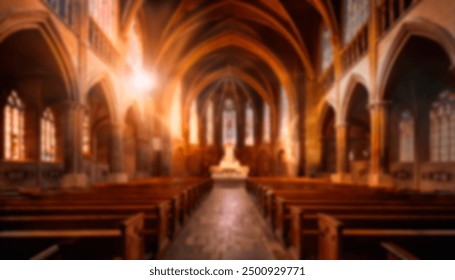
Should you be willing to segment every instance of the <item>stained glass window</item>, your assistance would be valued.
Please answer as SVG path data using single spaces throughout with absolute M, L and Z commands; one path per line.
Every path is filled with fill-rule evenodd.
M 25 157 L 25 152 L 24 133 L 25 125 L 24 106 L 21 100 L 18 96 L 16 91 L 12 91 L 10 95 L 4 108 L 4 158 L 7 160 L 23 160 Z
M 401 116 L 399 127 L 399 132 L 400 130 L 399 136 L 400 138 L 399 147 L 400 153 L 399 151 L 400 162 L 414 162 L 414 120 L 412 115 L 410 111 L 404 111 Z
M 108 37 L 113 38 L 116 34 L 118 26 L 118 15 L 119 9 L 118 4 L 119 6 L 118 0 L 89 0 L 89 14 L 92 18 L 104 32 Z
M 322 57 L 321 58 L 321 65 L 322 71 L 325 71 L 333 62 L 333 51 L 330 40 L 331 35 L 330 31 L 327 27 L 323 26 L 321 34 L 321 53 Z
M 289 127 L 289 123 L 290 119 L 289 114 L 289 106 L 288 97 L 286 92 L 284 88 L 282 86 L 280 94 L 280 138 L 283 139 L 288 137 Z
M 245 131 L 245 145 L 248 146 L 253 146 L 254 144 L 254 112 L 251 104 L 249 104 L 246 109 Z
M 51 108 L 47 108 L 44 112 L 41 118 L 41 158 L 43 161 L 47 161 L 51 162 L 56 160 L 56 127 L 54 115 L 50 109 Z
M 83 117 L 82 128 L 83 133 L 82 140 L 82 149 L 83 155 L 87 156 L 90 155 L 91 151 L 90 147 L 91 147 L 90 143 L 91 139 L 90 122 L 90 117 L 88 113 L 89 112 L 86 112 Z
M 199 143 L 198 130 L 198 124 L 197 107 L 197 103 L 194 101 L 192 104 L 190 111 L 190 131 L 189 140 L 190 144 L 197 144 Z
M 344 43 L 349 43 L 350 41 L 356 34 L 367 22 L 369 18 L 370 12 L 370 1 L 364 0 L 343 0 L 343 25 L 344 29 L 343 36 Z
M 270 143 L 271 141 L 271 124 L 270 109 L 268 105 L 266 103 L 264 106 L 263 126 L 263 139 L 264 143 Z
M 232 144 L 236 144 L 237 142 L 237 129 L 236 114 L 234 106 L 232 99 L 227 99 L 225 102 L 224 106 L 223 115 L 223 144 L 231 143 Z
M 455 95 L 447 91 L 439 96 L 438 100 L 433 103 L 430 113 L 430 153 L 431 161 L 436 162 L 444 162 L 455 161 Z
M 206 139 L 207 145 L 212 145 L 214 142 L 214 106 L 212 101 L 209 101 L 208 106 L 207 104 L 206 119 Z

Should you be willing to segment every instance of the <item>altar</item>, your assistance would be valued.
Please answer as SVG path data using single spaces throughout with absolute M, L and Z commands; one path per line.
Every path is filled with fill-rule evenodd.
M 224 145 L 224 155 L 219 165 L 215 166 L 212 166 L 210 170 L 212 178 L 216 180 L 243 180 L 247 178 L 249 171 L 249 167 L 240 165 L 240 162 L 235 158 L 234 151 L 234 145 L 230 143 Z

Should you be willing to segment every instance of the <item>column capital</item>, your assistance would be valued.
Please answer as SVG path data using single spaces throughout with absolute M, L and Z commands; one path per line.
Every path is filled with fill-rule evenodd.
M 335 128 L 344 127 L 350 126 L 348 125 L 350 124 L 346 121 L 337 121 L 335 124 Z

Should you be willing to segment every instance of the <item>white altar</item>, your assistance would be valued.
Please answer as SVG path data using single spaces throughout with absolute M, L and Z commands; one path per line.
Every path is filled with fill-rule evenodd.
M 230 180 L 242 180 L 247 178 L 249 171 L 249 167 L 240 165 L 240 162 L 235 158 L 234 151 L 234 144 L 229 143 L 224 145 L 224 155 L 219 165 L 211 167 L 211 174 L 213 179 Z

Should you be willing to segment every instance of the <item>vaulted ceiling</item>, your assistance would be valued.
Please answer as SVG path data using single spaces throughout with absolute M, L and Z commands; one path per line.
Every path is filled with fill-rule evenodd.
M 337 13 L 339 9 L 337 2 L 333 5 L 330 0 L 151 0 L 136 1 L 132 0 L 127 7 L 134 7 L 134 3 L 142 2 L 139 14 L 144 32 L 145 44 L 146 64 L 157 72 L 160 78 L 172 94 L 172 88 L 177 81 L 184 86 L 185 100 L 189 101 L 208 90 L 215 91 L 220 88 L 226 88 L 226 83 L 234 81 L 239 88 L 253 90 L 267 102 L 274 103 L 281 86 L 290 91 L 295 91 L 295 76 L 313 78 L 317 75 L 319 34 L 321 22 L 330 28 L 333 34 L 333 44 L 337 43 L 339 21 Z

